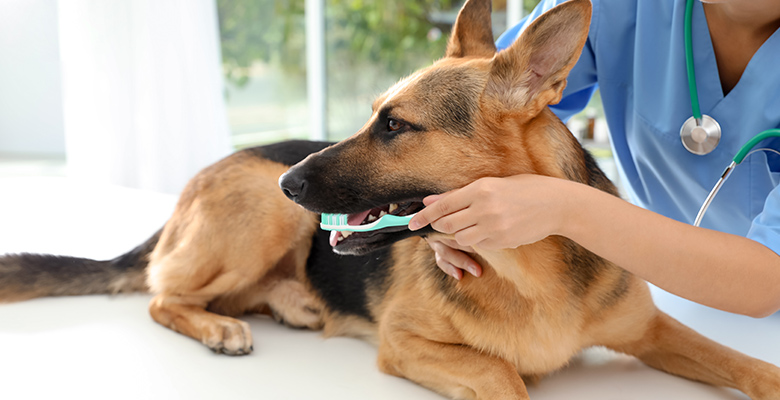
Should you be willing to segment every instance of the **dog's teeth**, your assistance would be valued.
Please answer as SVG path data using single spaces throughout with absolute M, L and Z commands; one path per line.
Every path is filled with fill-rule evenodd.
M 385 210 L 382 210 L 379 215 L 380 218 L 385 215 L 387 215 L 387 212 L 383 211 Z
M 377 218 L 377 217 L 373 215 L 369 215 L 367 221 L 368 222 L 372 222 L 376 220 Z
M 388 212 L 392 214 L 398 207 L 398 205 L 394 203 L 392 204 L 390 204 Z
M 337 240 L 339 241 L 337 242 L 340 242 L 344 240 L 344 237 L 343 236 L 339 236 Z
M 341 232 L 341 236 L 342 236 L 340 240 L 342 240 L 350 236 L 353 232 L 351 231 L 343 231 Z

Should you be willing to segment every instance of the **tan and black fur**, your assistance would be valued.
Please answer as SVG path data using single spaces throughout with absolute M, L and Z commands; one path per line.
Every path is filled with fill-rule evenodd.
M 266 313 L 291 326 L 324 330 L 326 335 L 358 336 L 377 344 L 379 369 L 409 379 L 454 399 L 528 399 L 525 382 L 559 369 L 583 348 L 600 345 L 637 357 L 650 366 L 694 380 L 739 389 L 755 399 L 780 399 L 780 369 L 709 341 L 656 309 L 645 282 L 563 237 L 552 236 L 534 244 L 499 251 L 475 250 L 484 272 L 482 278 L 451 279 L 437 268 L 432 251 L 420 236 L 438 234 L 429 229 L 414 233 L 402 228 L 352 235 L 331 249 L 327 233 L 317 229 L 318 213 L 356 213 L 391 203 L 418 205 L 423 197 L 461 187 L 484 177 L 534 173 L 571 180 L 617 195 L 616 190 L 565 127 L 546 107 L 559 101 L 568 75 L 586 40 L 591 9 L 588 0 L 572 0 L 541 16 L 511 48 L 496 54 L 490 27 L 490 0 L 469 0 L 459 14 L 445 58 L 397 83 L 374 102 L 372 118 L 355 135 L 339 143 L 289 142 L 238 152 L 199 173 L 184 190 L 174 214 L 160 233 L 126 256 L 107 262 L 24 254 L 0 258 L 0 299 L 10 301 L 45 295 L 64 295 L 146 289 L 138 277 L 145 273 L 148 289 L 156 294 L 149 307 L 154 320 L 228 355 L 252 352 L 252 337 L 247 324 L 234 317 L 249 313 Z

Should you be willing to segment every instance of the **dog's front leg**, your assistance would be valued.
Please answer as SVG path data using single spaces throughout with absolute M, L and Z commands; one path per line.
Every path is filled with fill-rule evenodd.
M 406 330 L 394 330 L 380 334 L 378 365 L 383 372 L 411 380 L 453 399 L 504 400 L 512 400 L 529 399 L 525 384 L 513 366 L 505 360 L 482 353 L 466 345 L 436 342 L 422 337 Z
M 149 307 L 150 313 L 155 321 L 175 331 L 200 341 L 215 352 L 233 355 L 242 355 L 252 353 L 252 337 L 249 325 L 244 321 L 210 312 L 205 309 L 208 301 L 192 296 L 182 296 L 159 294 L 152 299 Z

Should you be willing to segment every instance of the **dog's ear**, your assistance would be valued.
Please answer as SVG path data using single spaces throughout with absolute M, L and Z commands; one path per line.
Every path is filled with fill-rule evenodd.
M 518 40 L 505 50 L 498 53 L 493 62 L 491 73 L 485 93 L 489 100 L 499 102 L 498 106 L 509 111 L 521 111 L 531 116 L 537 115 L 543 107 L 560 102 L 566 83 L 566 78 L 578 59 L 587 38 L 591 14 L 591 4 L 589 0 L 571 0 L 544 13 L 526 29 Z
M 468 0 L 459 12 L 450 37 L 446 52 L 446 57 L 469 57 L 469 56 L 490 58 L 493 57 L 496 51 L 492 30 L 491 17 L 491 0 Z

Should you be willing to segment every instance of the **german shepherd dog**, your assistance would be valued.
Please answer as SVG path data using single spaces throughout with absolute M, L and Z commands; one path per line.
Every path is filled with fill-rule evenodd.
M 616 195 L 617 191 L 547 105 L 559 102 L 566 79 L 586 40 L 591 11 L 589 0 L 571 0 L 543 15 L 509 48 L 497 54 L 491 30 L 489 0 L 468 0 L 460 12 L 444 58 L 398 82 L 373 103 L 373 116 L 355 135 L 339 143 L 289 142 L 241 151 L 203 170 L 187 184 L 173 215 L 161 231 L 131 252 L 109 261 L 24 254 L 0 258 L 0 299 L 7 302 L 41 296 L 149 290 L 156 294 L 149 306 L 154 321 L 203 343 L 216 352 L 239 355 L 252 352 L 252 337 L 247 323 L 234 318 L 247 313 L 265 313 L 290 326 L 324 330 L 325 335 L 358 336 L 378 345 L 378 367 L 386 373 L 406 378 L 454 399 L 528 399 L 525 382 L 561 368 L 584 347 L 602 346 L 637 357 L 649 366 L 694 380 L 738 389 L 755 399 L 780 399 L 780 369 L 708 340 L 656 309 L 645 282 L 564 237 L 552 236 L 534 244 L 498 251 L 475 250 L 474 256 L 483 267 L 483 277 L 452 280 L 436 266 L 434 254 L 422 237 L 440 235 L 429 228 L 414 232 L 402 227 L 364 233 L 327 233 L 318 229 L 318 213 L 344 213 L 367 220 L 383 211 L 403 216 L 421 209 L 421 198 L 464 186 L 482 177 L 539 174 L 577 181 Z

